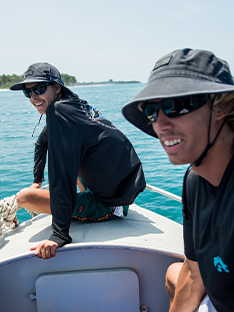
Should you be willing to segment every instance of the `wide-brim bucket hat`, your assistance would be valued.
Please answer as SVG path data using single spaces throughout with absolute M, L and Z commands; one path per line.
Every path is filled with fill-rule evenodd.
M 159 99 L 165 99 L 169 98 L 205 94 L 214 94 L 219 93 L 234 92 L 234 85 L 232 76 L 227 62 L 216 57 L 212 52 L 202 50 L 182 49 L 180 50 L 176 50 L 159 59 L 156 63 L 151 73 L 148 81 L 145 87 L 129 102 L 123 107 L 122 112 L 125 118 L 134 125 L 144 132 L 152 136 L 157 138 L 157 136 L 153 129 L 152 125 L 146 117 L 139 107 L 139 103 L 150 100 Z
M 17 83 L 11 86 L 10 90 L 16 91 L 14 90 L 24 90 L 25 88 L 25 84 L 28 83 L 41 83 L 43 82 L 56 83 L 60 84 L 63 88 L 64 89 L 72 94 L 74 94 L 71 90 L 66 87 L 65 86 L 62 80 L 60 73 L 56 67 L 48 63 L 44 62 L 40 62 L 30 65 L 29 67 L 25 73 L 23 80 L 23 81 Z

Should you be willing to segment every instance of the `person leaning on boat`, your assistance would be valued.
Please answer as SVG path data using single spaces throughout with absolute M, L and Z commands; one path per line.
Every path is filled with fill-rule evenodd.
M 159 139 L 173 164 L 191 164 L 184 177 L 182 201 L 183 201 L 183 220 L 185 261 L 181 263 L 174 263 L 168 269 L 166 276 L 166 286 L 169 294 L 170 304 L 170 311 L 213 311 L 234 311 L 234 192 L 234 158 L 233 154 L 234 132 L 234 90 L 233 79 L 227 63 L 208 51 L 187 49 L 174 51 L 161 58 L 156 64 L 144 89 L 122 108 L 123 114 L 127 120 L 146 133 Z
M 55 256 L 56 249 L 66 244 L 71 243 L 72 239 L 69 234 L 69 229 L 72 217 L 84 221 L 88 220 L 99 221 L 113 218 L 117 216 L 126 216 L 128 212 L 128 205 L 133 203 L 139 192 L 143 191 L 146 185 L 141 163 L 130 141 L 110 121 L 103 117 L 99 111 L 80 98 L 64 85 L 59 72 L 53 65 L 46 63 L 35 63 L 30 66 L 26 72 L 23 81 L 12 86 L 10 90 L 23 90 L 24 94 L 41 114 L 46 114 L 46 125 L 36 142 L 35 151 L 34 182 L 31 187 L 21 190 L 16 198 L 21 206 L 42 213 L 52 213 L 52 219 L 53 233 L 48 240 L 40 243 L 32 249 L 38 257 L 46 259 Z M 40 189 L 43 178 L 47 150 L 48 148 L 48 161 L 49 191 Z M 77 194 L 77 183 L 80 190 Z

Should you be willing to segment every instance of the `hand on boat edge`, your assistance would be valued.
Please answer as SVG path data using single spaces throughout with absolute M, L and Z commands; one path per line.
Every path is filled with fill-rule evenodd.
M 31 251 L 35 250 L 35 255 L 39 258 L 48 259 L 56 256 L 56 249 L 60 247 L 59 246 L 56 242 L 50 240 L 46 240 L 44 241 L 39 243 L 37 246 L 33 247 L 30 248 Z

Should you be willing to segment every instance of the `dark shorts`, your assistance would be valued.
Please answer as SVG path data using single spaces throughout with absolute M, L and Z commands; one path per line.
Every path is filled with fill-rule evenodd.
M 77 203 L 74 210 L 72 217 L 73 218 L 83 221 L 96 221 L 110 220 L 116 218 L 114 214 L 113 207 L 110 207 L 104 204 L 97 198 L 93 192 L 88 189 L 86 185 L 82 179 L 80 179 L 82 183 L 86 190 L 86 192 L 78 192 L 77 195 Z M 128 206 L 123 206 L 124 208 L 124 216 L 127 216 Z

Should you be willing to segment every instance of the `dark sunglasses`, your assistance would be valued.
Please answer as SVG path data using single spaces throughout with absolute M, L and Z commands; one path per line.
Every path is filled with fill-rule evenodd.
M 45 82 L 43 83 L 38 84 L 31 88 L 29 88 L 23 89 L 24 94 L 27 98 L 31 98 L 32 94 L 33 91 L 36 95 L 40 95 L 46 92 L 48 86 L 52 84 L 50 83 Z
M 161 109 L 167 116 L 171 118 L 180 116 L 186 114 L 196 110 L 206 104 L 208 100 L 207 95 L 199 95 L 197 96 L 192 96 L 184 97 L 172 98 L 166 99 L 162 101 L 157 103 L 147 102 L 142 105 L 142 109 L 147 118 L 150 122 L 155 122 L 157 119 L 158 115 L 158 111 Z

